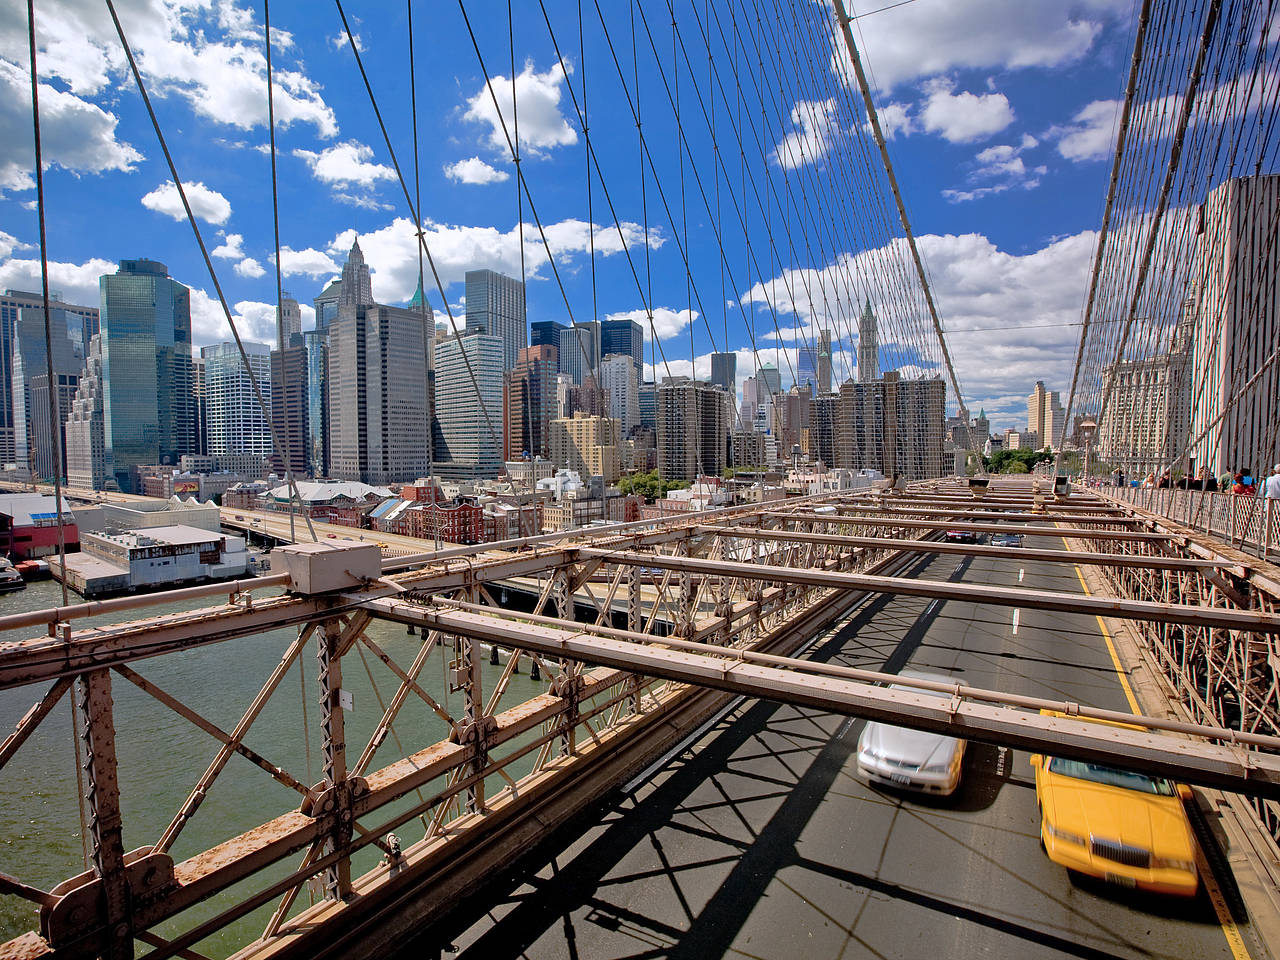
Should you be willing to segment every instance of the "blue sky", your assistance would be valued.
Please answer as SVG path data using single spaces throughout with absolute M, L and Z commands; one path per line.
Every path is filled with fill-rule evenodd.
M 798 294 L 801 276 L 851 303 L 882 287 L 873 230 L 831 225 L 842 217 L 893 215 L 888 195 L 848 205 L 850 157 L 861 157 L 860 115 L 821 23 L 829 9 L 814 0 L 674 4 L 676 24 L 694 71 L 680 59 L 681 123 L 696 165 L 684 155 L 686 210 L 681 209 L 677 125 L 643 23 L 652 31 L 669 85 L 674 82 L 671 17 L 665 3 L 600 0 L 608 38 L 592 1 L 582 3 L 584 50 L 579 48 L 578 2 L 546 1 L 567 78 L 537 3 L 515 3 L 514 56 L 524 172 L 568 299 L 549 266 L 527 202 L 523 203 L 529 320 L 593 317 L 585 145 L 572 97 L 586 95 L 590 135 L 616 215 L 594 180 L 596 315 L 644 314 L 649 287 L 666 372 L 707 374 L 712 344 L 739 351 L 739 379 L 754 369 L 753 336 L 761 359 L 793 364 L 795 331 L 848 322 Z M 1130 56 L 1133 4 L 1102 0 L 915 0 L 877 13 L 883 2 L 851 4 L 862 49 L 969 407 L 985 406 L 996 428 L 1025 420 L 1025 396 L 1038 378 L 1066 394 L 1089 265 L 1108 175 L 1115 115 Z M 193 289 L 195 339 L 199 345 L 229 338 L 224 320 L 101 0 L 45 0 L 37 4 L 51 281 L 69 300 L 97 302 L 97 277 L 123 258 L 152 256 Z M 261 6 L 224 0 L 121 0 L 117 4 L 242 334 L 261 340 L 272 335 L 275 290 Z M 283 286 L 307 307 L 360 236 L 380 302 L 399 303 L 411 297 L 418 269 L 412 220 L 333 5 L 277 1 L 272 7 Z M 514 168 L 459 6 L 441 2 L 414 5 L 422 216 L 451 306 L 460 311 L 463 272 L 474 266 L 521 274 Z M 0 287 L 38 289 L 25 2 L 0 2 Z M 401 169 L 412 177 L 407 39 L 402 3 L 346 2 Z M 506 3 L 469 0 L 466 8 L 500 100 L 509 102 L 512 76 Z M 877 301 L 896 360 L 930 369 L 931 343 L 892 335 L 923 323 Z M 649 226 L 647 266 L 637 133 L 609 42 L 635 95 L 666 210 L 651 171 L 644 180 Z M 719 187 L 727 276 L 694 176 L 694 166 L 710 199 Z M 739 100 L 721 31 L 734 21 L 740 28 L 741 105 L 718 98 Z M 770 206 L 768 225 L 751 189 L 812 200 L 788 214 Z M 741 109 L 751 183 L 741 182 L 731 116 Z M 698 101 L 715 104 L 722 173 Z M 742 204 L 757 266 L 750 269 L 743 227 L 732 211 L 731 194 Z M 692 291 L 689 295 L 680 249 L 687 233 Z M 709 74 L 703 29 L 711 32 L 715 84 Z M 632 60 L 632 10 L 636 10 L 638 63 Z M 443 322 L 442 299 L 428 282 L 429 298 Z M 799 303 L 779 295 L 786 275 Z

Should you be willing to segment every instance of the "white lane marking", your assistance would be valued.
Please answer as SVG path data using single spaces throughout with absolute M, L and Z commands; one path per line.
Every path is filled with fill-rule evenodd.
M 1025 572 L 1024 568 L 1019 569 L 1018 581 L 1022 583 L 1024 578 Z
M 1012 632 L 1015 636 L 1018 631 L 1020 610 L 1019 608 L 1015 608 L 1013 612 L 1012 625 Z

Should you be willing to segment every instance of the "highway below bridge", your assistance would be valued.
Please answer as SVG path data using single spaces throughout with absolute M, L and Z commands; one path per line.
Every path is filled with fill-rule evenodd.
M 856 746 L 865 721 L 764 701 L 740 700 L 659 769 L 562 830 L 536 852 L 501 897 L 465 906 L 455 920 L 407 947 L 398 958 L 431 956 L 441 942 L 451 942 L 460 960 L 506 957 L 836 958 L 1007 957 L 1084 958 L 1265 958 L 1271 956 L 1245 917 L 1233 879 L 1222 870 L 1221 837 L 1202 830 L 1210 877 L 1192 903 L 1072 879 L 1042 852 L 1033 774 L 1026 751 L 970 743 L 958 792 L 946 799 L 870 787 L 855 774 Z M 949 674 L 969 685 L 1126 711 L 1134 708 L 1132 685 L 1113 654 L 1097 617 L 1024 608 L 1002 609 L 970 602 L 880 595 L 868 599 L 815 642 L 808 655 L 815 660 L 894 673 L 907 669 Z M 1040 561 L 945 555 L 921 557 L 908 573 L 934 580 L 1083 593 L 1080 567 Z M 1025 547 L 1065 549 L 1062 538 L 1027 537 Z

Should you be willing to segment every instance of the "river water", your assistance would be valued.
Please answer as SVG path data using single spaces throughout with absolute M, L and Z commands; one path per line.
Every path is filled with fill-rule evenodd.
M 65 697 L 0 773 L 0 871 L 45 889 L 84 870 L 70 700 Z M 120 676 L 112 674 L 125 850 L 156 843 L 219 748 L 219 742 Z M 298 632 L 295 627 L 132 663 L 134 670 L 227 732 L 233 728 Z M 239 755 L 234 755 L 171 851 L 177 862 L 299 806 L 300 796 Z M 317 667 L 314 641 L 301 658 L 305 679 L 296 662 L 246 737 L 245 744 L 306 784 L 321 780 Z M 343 687 L 354 695 L 354 710 L 347 713 L 348 762 L 353 765 L 382 715 L 377 693 L 388 703 L 399 682 L 384 664 L 365 649 L 364 664 L 355 650 L 343 660 Z M 174 936 L 297 867 L 300 852 L 242 885 L 187 911 L 180 924 L 155 928 L 163 936 Z M 446 737 L 447 725 L 418 698 L 410 694 L 394 728 L 410 753 Z M 209 957 L 224 957 L 259 935 L 274 909 L 273 903 L 230 925 L 195 948 Z M 374 621 L 366 632 L 403 670 L 409 667 L 421 641 L 400 625 Z M 46 580 L 0 598 L 0 615 L 60 605 L 60 585 Z M 7 734 L 48 688 L 44 685 L 0 690 L 0 740 Z M 39 926 L 36 907 L 16 896 L 0 896 L 0 942 Z M 455 716 L 461 713 L 460 693 L 449 694 L 443 680 L 451 650 L 432 653 L 419 683 Z M 533 682 L 522 665 L 499 710 L 546 691 L 546 678 Z M 188 610 L 217 604 L 216 597 L 115 614 L 115 621 Z M 402 756 L 394 737 L 386 738 L 369 769 L 375 770 Z M 353 874 L 372 868 L 381 853 L 371 846 L 355 858 Z M 422 826 L 413 821 L 399 831 L 406 845 L 422 838 Z M 484 687 L 490 690 L 502 668 L 489 666 L 485 657 Z M 39 628 L 0 635 L 0 643 L 40 634 Z M 74 621 L 77 630 L 101 621 L 103 617 Z M 390 813 L 379 812 L 370 823 L 388 820 Z M 298 902 L 306 907 L 308 892 Z

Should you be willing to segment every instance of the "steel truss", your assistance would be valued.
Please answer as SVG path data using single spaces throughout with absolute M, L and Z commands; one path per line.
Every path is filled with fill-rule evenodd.
M 47 891 L 4 871 L 0 890 L 40 905 L 40 929 L 0 948 L 0 956 L 132 956 L 140 942 L 150 957 L 195 956 L 202 940 L 267 903 L 276 910 L 245 956 L 338 956 L 381 936 L 388 942 L 438 916 L 553 828 L 661 755 L 737 692 L 1063 755 L 1103 759 L 1249 795 L 1272 828 L 1280 780 L 1276 653 L 1280 624 L 1276 585 L 1238 557 L 1224 555 L 1121 505 L 1090 496 L 1043 498 L 1024 482 L 1007 482 L 980 498 L 945 482 L 904 496 L 842 495 L 705 514 L 607 532 L 424 555 L 423 566 L 334 594 L 255 596 L 253 582 L 236 584 L 224 605 L 189 613 L 76 631 L 72 611 L 31 615 L 21 622 L 48 624 L 48 636 L 0 645 L 0 688 L 32 687 L 37 702 L 0 747 L 0 770 L 72 689 L 79 709 L 92 869 Z M 1143 731 L 1098 726 L 1076 718 L 1119 718 L 1084 706 L 948 685 L 946 698 L 887 689 L 878 674 L 800 661 L 789 655 L 856 603 L 874 593 L 896 593 L 1100 614 L 1133 622 L 1152 645 L 1198 722 L 1140 719 Z M 120 792 L 139 788 L 116 776 L 112 679 L 125 679 L 207 733 L 216 744 L 209 763 L 154 844 L 128 852 L 120 845 Z M 222 729 L 138 672 L 142 661 L 291 625 L 299 632 L 230 730 Z M 935 582 L 894 575 L 923 552 L 1013 556 L 1100 566 L 1117 595 L 1104 597 Z M 299 796 L 297 808 L 180 862 L 173 846 L 237 753 Z M 316 656 L 324 777 L 314 785 L 252 750 L 244 741 L 292 668 Z M 341 695 L 344 665 L 353 653 L 381 663 L 394 691 L 378 698 L 381 717 L 367 743 L 348 743 Z M 1068 536 L 1088 547 L 1079 553 L 940 543 L 939 530 L 964 527 Z M 421 641 L 409 663 L 396 662 L 366 631 L 373 617 L 422 627 Z M 418 700 L 448 725 L 448 739 L 422 744 L 395 723 L 410 700 Z M 446 683 L 462 694 L 461 707 L 422 685 L 427 657 L 442 645 L 453 652 Z M 511 678 L 522 665 L 547 680 L 545 693 L 511 704 Z M 480 670 L 482 642 L 511 651 L 491 690 Z M 190 919 L 189 908 L 238 884 L 237 900 L 208 919 Z M 351 857 L 372 845 L 386 852 L 382 866 L 355 876 Z M 534 596 L 532 612 L 514 612 L 499 601 L 504 589 Z M 377 768 L 374 757 L 389 736 L 400 746 L 397 760 Z M 297 895 L 315 877 L 324 898 L 301 910 Z M 407 839 L 400 849 L 387 840 L 397 830 Z

